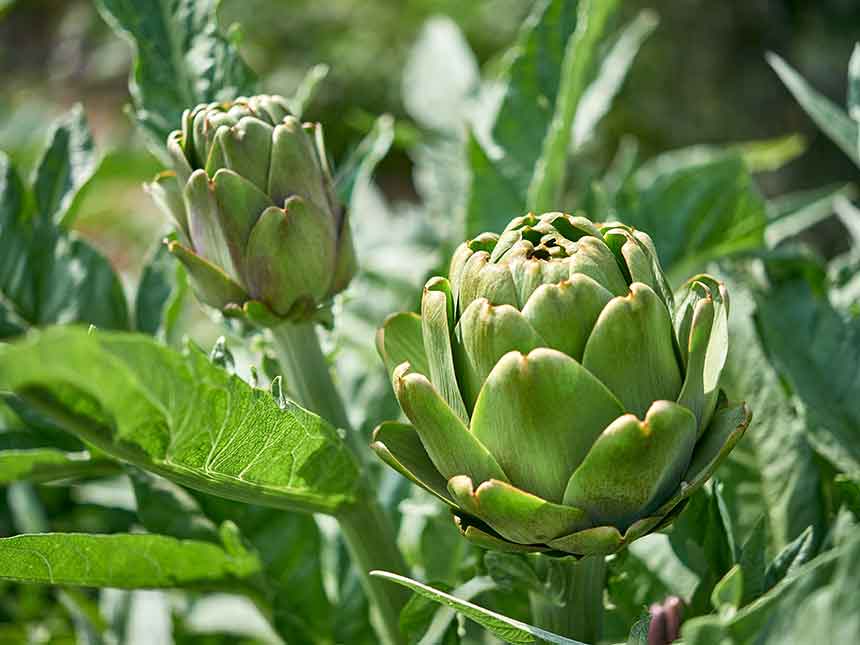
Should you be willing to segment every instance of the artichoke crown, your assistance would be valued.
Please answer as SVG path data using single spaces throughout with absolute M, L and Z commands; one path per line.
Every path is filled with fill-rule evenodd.
M 169 243 L 171 252 L 187 267 L 199 300 L 230 313 L 248 312 L 251 302 L 256 313 L 265 312 L 265 318 L 299 320 L 313 318 L 332 296 L 345 288 L 355 271 L 355 259 L 347 216 L 338 203 L 319 123 L 303 123 L 291 113 L 284 97 L 261 95 L 225 103 L 202 104 L 183 113 L 182 127 L 169 135 L 167 145 L 174 169 L 161 175 L 149 187 L 157 203 L 176 221 L 178 240 Z
M 483 545 L 500 549 L 582 555 L 609 553 L 670 521 L 742 434 L 750 418 L 745 405 L 729 405 L 717 387 L 728 349 L 728 295 L 723 284 L 707 275 L 694 276 L 685 286 L 677 308 L 649 235 L 617 222 L 597 224 L 581 216 L 549 213 L 515 218 L 501 235 L 484 234 L 462 244 L 453 255 L 448 278 L 435 277 L 425 287 L 420 315 L 399 313 L 389 318 L 377 336 L 378 348 L 391 373 L 397 397 L 412 426 L 388 422 L 377 429 L 373 447 L 385 461 L 450 505 L 464 535 Z

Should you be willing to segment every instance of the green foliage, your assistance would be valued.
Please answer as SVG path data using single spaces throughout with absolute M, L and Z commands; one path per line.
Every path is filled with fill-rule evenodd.
M 738 143 L 696 145 L 643 159 L 637 142 L 625 138 L 607 165 L 603 126 L 643 44 L 666 40 L 652 11 L 628 12 L 618 2 L 538 0 L 509 51 L 480 68 L 490 35 L 483 22 L 466 34 L 447 16 L 429 19 L 407 59 L 378 61 L 373 71 L 393 83 L 391 69 L 402 65 L 402 102 L 413 123 L 362 116 L 367 135 L 335 169 L 338 198 L 348 207 L 360 268 L 348 290 L 335 301 L 333 329 L 321 331 L 320 364 L 277 365 L 278 337 L 234 321 L 210 320 L 190 310 L 186 275 L 156 238 L 138 281 L 118 250 L 98 239 L 111 261 L 84 240 L 100 236 L 87 211 L 93 206 L 113 223 L 125 212 L 102 180 L 107 175 L 136 176 L 151 164 L 121 153 L 102 162 L 80 106 L 48 126 L 40 111 L 11 140 L 31 142 L 35 122 L 48 138 L 40 155 L 0 155 L 0 486 L 0 642 L 133 642 L 141 636 L 176 642 L 426 643 L 574 643 L 529 602 L 534 596 L 570 615 L 587 605 L 565 606 L 574 591 L 557 560 L 478 549 L 461 538 L 446 504 L 368 459 L 370 428 L 398 411 L 372 340 L 390 312 L 417 309 L 424 280 L 444 266 L 464 235 L 497 229 L 528 209 L 582 211 L 594 220 L 623 220 L 651 234 L 671 281 L 700 269 L 722 276 L 730 286 L 732 347 L 721 384 L 732 401 L 745 400 L 755 415 L 750 429 L 708 487 L 692 495 L 674 522 L 606 560 L 604 642 L 648 643 L 649 606 L 676 595 L 683 601 L 683 639 L 690 645 L 761 643 L 853 642 L 860 631 L 857 587 L 860 509 L 860 380 L 860 230 L 855 188 L 842 182 L 764 199 L 756 174 L 777 172 L 806 149 L 796 134 Z M 254 74 L 239 55 L 239 31 L 220 28 L 215 0 L 97 0 L 98 12 L 132 47 L 131 114 L 157 155 L 186 108 L 259 91 Z M 767 60 L 812 120 L 855 162 L 860 164 L 860 45 L 849 61 L 845 110 L 828 100 L 775 54 Z M 352 55 L 327 45 L 328 57 L 310 45 L 300 66 L 311 69 L 288 100 L 292 112 L 316 115 L 314 97 L 330 100 L 326 73 L 341 77 L 374 49 Z M 408 148 L 420 203 L 402 203 L 373 183 L 373 173 L 393 145 Z M 310 372 L 342 395 L 345 411 L 305 410 L 287 397 L 303 374 Z M 845 232 L 837 257 L 817 257 L 806 246 L 835 211 Z M 307 25 L 334 8 L 307 4 L 289 25 Z M 265 27 L 253 4 L 241 2 L 234 13 L 252 28 Z M 398 12 L 397 34 L 430 4 Z M 274 45 L 264 50 L 267 72 L 282 59 Z M 325 128 L 355 129 L 354 113 Z M 378 15 L 369 2 L 359 19 L 372 23 Z M 223 334 L 209 358 L 199 349 Z M 260 59 L 259 39 L 242 51 Z M 264 90 L 283 93 L 281 76 Z M 665 118 L 684 119 L 684 104 Z M 451 16 L 473 15 L 450 4 Z M 17 169 L 34 166 L 28 182 Z
M 136 54 L 129 85 L 135 118 L 155 152 L 161 152 L 169 133 L 178 127 L 183 110 L 201 103 L 230 100 L 240 95 L 253 94 L 254 74 L 239 57 L 236 42 L 220 34 L 216 13 L 217 2 L 213 0 L 149 0 L 142 2 L 127 0 L 98 0 L 96 5 L 104 18 L 114 30 L 128 41 Z
M 168 588 L 172 587 L 235 588 L 259 572 L 260 562 L 236 541 L 235 528 L 225 525 L 222 529 L 224 544 L 220 547 L 209 543 L 176 539 L 155 535 L 118 534 L 102 535 L 46 533 L 0 538 L 0 553 L 5 563 L 0 577 L 9 580 L 63 585 L 126 588 Z
M 125 297 L 118 279 L 107 260 L 87 243 L 68 230 L 78 196 L 94 171 L 97 162 L 92 149 L 92 140 L 80 108 L 76 107 L 58 122 L 36 171 L 32 188 L 24 185 L 10 159 L 0 151 L 0 338 L 7 338 L 21 333 L 33 325 L 85 322 L 109 329 L 128 329 L 129 321 Z
M 0 388 L 18 391 L 24 400 L 66 429 L 114 456 L 195 488 L 239 500 L 284 508 L 331 512 L 352 499 L 358 469 L 338 435 L 324 420 L 292 403 L 283 410 L 268 392 L 253 388 L 215 365 L 198 349 L 188 344 L 182 354 L 162 346 L 146 336 L 97 332 L 91 333 L 76 327 L 57 327 L 30 336 L 26 341 L 0 348 Z M 64 361 L 51 360 L 60 351 Z

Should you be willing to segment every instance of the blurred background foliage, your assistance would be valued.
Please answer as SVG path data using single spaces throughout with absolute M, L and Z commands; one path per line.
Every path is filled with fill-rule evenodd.
M 708 0 L 638 0 L 626 2 L 622 12 L 627 20 L 644 7 L 656 9 L 661 21 L 656 33 L 643 45 L 612 111 L 601 124 L 595 159 L 607 163 L 623 135 L 635 136 L 645 158 L 666 150 L 699 143 L 722 143 L 800 133 L 809 145 L 806 153 L 778 172 L 758 175 L 762 190 L 769 196 L 856 178 L 856 170 L 834 144 L 818 132 L 764 61 L 764 53 L 770 49 L 787 58 L 812 85 L 841 105 L 845 91 L 844 63 L 853 46 L 860 9 L 853 0 L 756 0 L 721 3 L 718 11 Z M 398 120 L 394 147 L 376 175 L 386 195 L 396 201 L 417 201 L 408 149 L 423 135 L 409 120 L 399 91 L 408 54 L 427 18 L 443 13 L 459 24 L 483 68 L 490 67 L 514 36 L 531 4 L 528 0 L 465 1 L 459 0 L 345 0 L 273 2 L 266 0 L 223 0 L 221 7 L 221 24 L 239 28 L 243 53 L 268 90 L 290 93 L 313 64 L 328 63 L 331 71 L 308 107 L 307 118 L 325 122 L 327 145 L 337 160 L 371 129 L 376 114 L 391 113 Z M 166 226 L 140 187 L 159 168 L 121 108 L 127 103 L 128 46 L 115 37 L 88 0 L 0 1 L 0 149 L 10 151 L 25 171 L 31 167 L 43 141 L 47 121 L 82 100 L 98 146 L 107 156 L 86 197 L 75 227 L 110 257 L 127 286 L 136 282 L 148 250 Z M 831 220 L 821 224 L 807 238 L 827 257 L 844 250 L 841 229 Z

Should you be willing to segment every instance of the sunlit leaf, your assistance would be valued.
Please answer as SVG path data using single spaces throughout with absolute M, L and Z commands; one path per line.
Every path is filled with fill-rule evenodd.
M 826 97 L 815 90 L 792 68 L 778 55 L 770 53 L 766 56 L 768 62 L 801 106 L 825 134 L 857 164 L 860 165 L 860 126 L 848 116 L 845 112 Z
M 120 534 L 108 535 L 45 533 L 0 538 L 0 579 L 44 584 L 125 588 L 214 587 L 236 585 L 258 573 L 260 564 L 257 558 L 234 542 L 219 547 L 211 543 L 176 539 L 158 535 L 138 534 Z
M 505 642 L 519 644 L 546 642 L 562 645 L 584 645 L 579 642 L 515 620 L 438 590 L 409 578 L 385 571 L 373 571 L 373 575 L 406 587 L 418 594 L 451 608 L 477 623 Z
M 217 23 L 217 0 L 98 0 L 96 5 L 106 22 L 133 47 L 134 63 L 129 85 L 136 120 L 146 134 L 153 150 L 163 154 L 166 138 L 169 132 L 179 127 L 182 111 L 201 103 L 232 100 L 238 96 L 252 94 L 255 85 L 254 76 L 239 55 L 236 43 L 222 34 Z
M 104 332 L 89 333 L 79 328 L 52 328 L 13 345 L 0 347 L 0 388 L 19 392 L 23 399 L 55 422 L 113 456 L 193 488 L 243 501 L 285 508 L 330 512 L 351 499 L 358 475 L 356 465 L 336 431 L 321 418 L 293 404 L 282 410 L 268 392 L 256 389 L 212 364 L 200 350 L 190 346 L 182 353 L 171 350 L 142 335 Z

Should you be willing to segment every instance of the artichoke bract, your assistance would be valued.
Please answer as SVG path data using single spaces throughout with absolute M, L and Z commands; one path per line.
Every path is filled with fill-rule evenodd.
M 453 257 L 448 278 L 431 278 L 424 290 L 420 315 L 405 312 L 389 317 L 377 337 L 377 347 L 391 374 L 396 396 L 411 425 L 389 422 L 376 428 L 372 447 L 386 463 L 448 504 L 462 533 L 477 544 L 493 549 L 582 556 L 614 553 L 628 543 L 671 522 L 741 436 L 752 417 L 744 403 L 730 404 L 718 388 L 727 353 L 729 300 L 724 284 L 704 274 L 689 279 L 676 306 L 649 235 L 619 223 L 594 223 L 582 216 L 551 213 L 515 218 L 501 235 L 483 234 L 459 246 Z
M 223 103 L 202 104 L 183 113 L 182 128 L 171 133 L 166 144 L 174 170 L 160 174 L 148 187 L 156 202 L 174 219 L 179 239 L 169 242 L 169 249 L 186 267 L 198 299 L 229 314 L 248 315 L 271 322 L 308 320 L 318 315 L 335 294 L 345 289 L 356 269 L 347 213 L 338 203 L 319 123 L 303 123 L 290 113 L 286 98 L 262 95 Z

